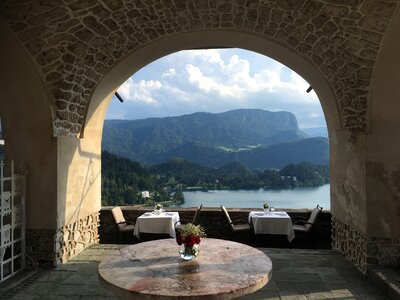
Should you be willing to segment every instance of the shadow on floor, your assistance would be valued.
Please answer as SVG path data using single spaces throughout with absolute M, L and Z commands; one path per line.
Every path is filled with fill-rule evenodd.
M 273 265 L 273 273 L 271 281 L 263 288 L 253 294 L 244 296 L 240 299 L 365 299 L 387 299 L 384 293 L 375 287 L 347 260 L 339 253 L 329 250 L 289 249 L 269 248 L 258 248 L 271 258 Z M 95 299 L 120 299 L 111 292 L 105 289 L 98 281 L 97 270 L 99 262 L 111 252 L 121 248 L 126 245 L 106 245 L 95 245 L 85 250 L 66 263 L 54 269 L 49 270 L 39 269 L 33 271 L 20 273 L 15 277 L 0 286 L 0 299 L 6 299 Z

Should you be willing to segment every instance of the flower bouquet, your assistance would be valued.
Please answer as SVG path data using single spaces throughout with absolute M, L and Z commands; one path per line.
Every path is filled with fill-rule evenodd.
M 199 245 L 201 241 L 201 238 L 206 236 L 205 231 L 203 227 L 199 225 L 195 225 L 190 223 L 183 225 L 178 231 L 176 239 L 178 245 L 183 245 L 183 248 L 179 251 L 181 259 L 187 260 L 191 260 L 197 257 L 199 253 Z
M 269 212 L 270 208 L 269 204 L 270 203 L 266 202 L 263 204 L 264 212 Z
M 157 215 L 161 214 L 164 210 L 163 211 L 163 206 L 160 204 L 156 204 L 154 208 L 154 213 Z

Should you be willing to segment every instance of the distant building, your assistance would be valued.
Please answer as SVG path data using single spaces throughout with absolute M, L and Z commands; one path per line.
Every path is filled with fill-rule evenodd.
M 288 179 L 292 179 L 293 181 L 297 181 L 297 177 L 295 176 L 280 176 L 282 180 Z
M 148 191 L 142 191 L 141 193 L 141 197 L 144 198 L 149 198 L 150 196 L 150 192 Z

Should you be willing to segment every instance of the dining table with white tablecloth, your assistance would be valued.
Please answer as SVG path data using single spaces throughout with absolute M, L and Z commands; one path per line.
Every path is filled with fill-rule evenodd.
M 292 224 L 292 221 L 290 217 L 286 212 L 282 211 L 271 211 L 267 212 L 255 211 L 251 211 L 249 214 L 249 223 L 252 224 L 255 234 L 265 234 L 282 235 L 286 235 L 290 243 L 293 240 L 295 236 Z
M 138 238 L 140 238 L 140 233 L 166 234 L 168 234 L 174 238 L 176 237 L 175 230 L 175 224 L 180 221 L 179 212 L 164 212 L 157 214 L 153 212 L 146 212 L 137 218 L 134 231 L 134 235 Z

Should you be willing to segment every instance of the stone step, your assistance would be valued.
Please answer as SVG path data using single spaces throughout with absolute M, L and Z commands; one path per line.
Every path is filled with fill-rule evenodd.
M 371 283 L 378 287 L 391 299 L 400 300 L 400 268 L 393 267 L 389 267 L 374 265 L 370 265 L 367 272 L 367 276 Z

